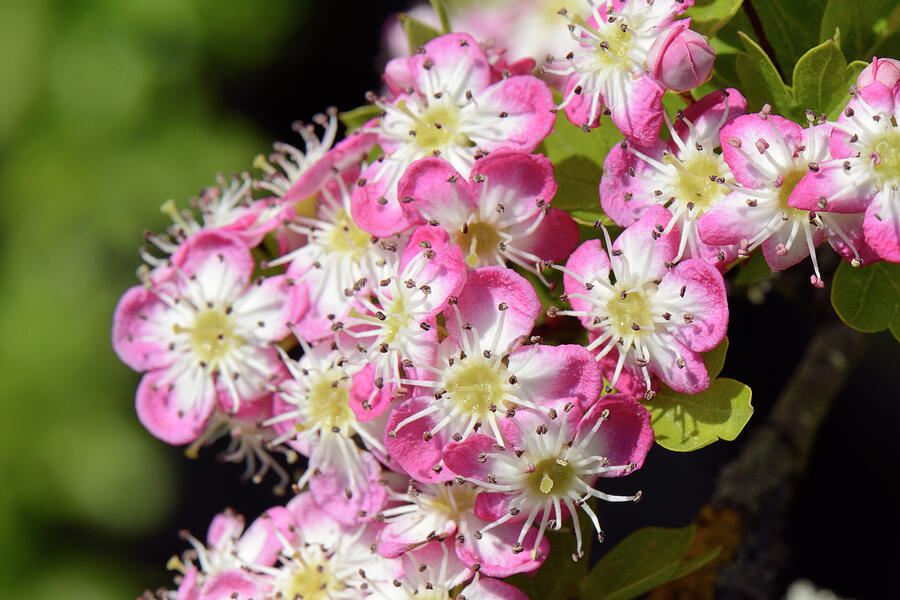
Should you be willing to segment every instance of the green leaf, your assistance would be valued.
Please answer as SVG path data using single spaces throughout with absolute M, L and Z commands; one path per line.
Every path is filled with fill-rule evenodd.
M 724 366 L 727 352 L 729 345 L 729 341 L 727 337 L 715 348 L 708 352 L 704 353 L 704 361 L 711 380 L 717 378 Z
M 849 100 L 847 80 L 847 64 L 843 54 L 834 40 L 830 39 L 806 52 L 795 65 L 792 83 L 795 101 L 799 108 L 813 110 L 816 114 L 831 113 Z
M 339 113 L 338 117 L 348 132 L 358 128 L 373 118 L 377 117 L 381 111 L 375 104 L 371 104 L 358 107 L 349 111 Z
M 826 0 L 757 0 L 751 4 L 758 15 L 764 32 L 776 54 L 775 58 L 785 74 L 790 73 L 793 66 L 806 50 L 819 43 L 819 31 L 816 26 L 825 10 Z M 852 5 L 853 0 L 842 0 Z M 834 34 L 833 28 L 828 37 Z
M 865 332 L 874 332 L 888 328 L 896 339 L 900 342 L 900 264 L 881 262 L 861 268 L 854 268 L 843 261 L 835 274 L 832 286 L 831 301 L 839 317 L 852 328 Z
M 873 55 L 882 56 L 896 56 L 900 40 L 900 8 L 895 0 L 829 0 L 824 12 L 820 28 L 820 40 L 823 41 L 832 36 L 837 28 L 840 28 L 842 49 L 847 58 L 869 61 Z
M 735 283 L 744 286 L 749 286 L 760 282 L 771 276 L 772 272 L 761 252 L 754 252 L 749 259 L 743 261 L 737 268 L 737 275 L 735 278 Z
M 729 22 L 740 9 L 743 0 L 699 0 L 685 12 L 685 16 L 692 18 L 691 29 L 710 37 L 714 35 L 716 31 Z
M 644 402 L 651 414 L 651 421 L 658 444 L 667 449 L 680 452 L 696 450 L 722 439 L 730 441 L 736 438 L 752 416 L 753 410 L 751 403 L 752 393 L 749 387 L 735 380 L 726 378 L 714 378 L 708 390 L 694 395 L 682 394 L 665 387 L 651 400 Z M 727 350 L 727 339 L 718 347 L 704 356 L 711 379 L 718 375 L 724 362 L 724 355 Z
M 399 13 L 399 20 L 406 35 L 411 53 L 415 52 L 417 48 L 423 46 L 428 42 L 442 34 L 430 26 L 422 22 L 415 19 L 404 13 Z
M 789 87 L 785 84 L 770 58 L 757 43 L 742 32 L 738 34 L 744 46 L 746 53 L 738 55 L 735 64 L 738 77 L 742 85 L 741 88 L 748 100 L 748 108 L 750 112 L 758 111 L 764 104 L 770 103 L 778 114 L 786 115 L 795 111 L 796 107 Z
M 538 151 L 550 158 L 554 165 L 554 173 L 559 187 L 551 206 L 570 212 L 579 211 L 593 215 L 603 215 L 599 199 L 598 188 L 605 158 L 610 149 L 622 139 L 622 134 L 608 121 L 588 134 L 570 122 L 561 109 L 557 114 L 553 132 L 539 146 Z M 556 94 L 555 98 L 558 103 L 561 98 Z
M 446 34 L 452 32 L 446 8 L 445 2 L 442 0 L 429 0 L 438 17 L 442 28 L 442 33 Z
M 630 600 L 665 583 L 682 577 L 696 570 L 714 558 L 718 554 L 719 548 L 689 561 L 684 558 L 694 535 L 694 526 L 679 529 L 657 528 L 644 528 L 630 535 L 601 559 L 582 582 L 580 588 L 580 597 L 586 600 Z M 540 595 L 531 597 L 550 598 L 561 597 Z

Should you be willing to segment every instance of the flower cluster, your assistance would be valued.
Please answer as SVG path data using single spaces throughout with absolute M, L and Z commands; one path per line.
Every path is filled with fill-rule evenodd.
M 297 125 L 306 148 L 275 144 L 275 154 L 255 162 L 264 175 L 223 180 L 196 200 L 196 213 L 165 206 L 174 223 L 164 235 L 148 235 L 139 284 L 126 292 L 114 313 L 113 346 L 124 363 L 144 374 L 136 394 L 137 417 L 154 436 L 192 451 L 224 435 L 232 439 L 225 459 L 247 463 L 247 474 L 257 480 L 273 469 L 285 491 L 291 477 L 272 452 L 305 459 L 288 504 L 270 509 L 245 531 L 242 519 L 229 511 L 215 517 L 205 543 L 187 534 L 192 549 L 170 564 L 180 572 L 178 590 L 158 593 L 171 600 L 242 598 L 439 598 L 522 599 L 525 594 L 498 578 L 538 570 L 551 550 L 547 532 L 572 526 L 575 540 L 563 551 L 577 560 L 584 550 L 582 520 L 602 539 L 603 501 L 637 501 L 641 493 L 616 497 L 597 488 L 600 477 L 622 477 L 641 467 L 654 438 L 646 403 L 664 385 L 683 394 L 698 394 L 712 383 L 702 356 L 722 343 L 729 323 L 724 272 L 759 247 L 773 271 L 813 256 L 813 285 L 823 286 L 814 247 L 825 238 L 854 266 L 882 259 L 898 261 L 897 122 L 900 71 L 894 62 L 875 59 L 836 124 L 811 114 L 806 129 L 770 112 L 747 114 L 747 100 L 735 89 L 714 91 L 670 117 L 660 104 L 663 92 L 691 90 L 709 79 L 713 57 L 708 42 L 679 17 L 691 0 L 588 0 L 583 17 L 561 10 L 576 48 L 544 68 L 545 80 L 529 73 L 536 61 L 507 62 L 504 46 L 484 45 L 465 32 L 438 36 L 411 55 L 387 63 L 384 95 L 368 95 L 379 114 L 337 143 L 336 111 L 315 118 L 320 127 Z M 551 132 L 559 109 L 587 132 L 607 113 L 626 138 L 607 155 L 598 203 L 623 231 L 613 240 L 606 229 L 583 242 L 575 219 L 552 204 L 558 188 L 551 159 L 534 151 Z M 585 344 L 546 342 L 535 330 L 546 314 L 576 317 L 584 327 Z M 554 269 L 562 272 L 565 305 L 542 306 L 535 286 L 548 290 Z M 549 84 L 563 88 L 558 107 Z

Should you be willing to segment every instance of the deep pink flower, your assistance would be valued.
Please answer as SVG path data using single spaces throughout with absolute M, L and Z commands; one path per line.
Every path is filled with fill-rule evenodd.
M 733 177 L 721 154 L 715 152 L 719 147 L 719 132 L 722 126 L 746 111 L 746 100 L 737 90 L 729 89 L 711 93 L 677 114 L 674 126 L 670 122 L 671 142 L 659 140 L 648 148 L 638 148 L 625 142 L 614 147 L 607 155 L 599 190 L 602 208 L 618 226 L 627 227 L 644 214 L 650 205 L 664 205 L 674 214 L 665 232 L 676 226 L 680 233 L 679 249 L 674 260 L 685 258 L 701 258 L 723 271 L 737 256 L 738 245 L 709 245 L 700 240 L 697 231 L 697 220 L 730 192 L 729 184 L 733 185 Z
M 397 185 L 405 170 L 415 160 L 428 156 L 441 156 L 466 178 L 477 157 L 501 148 L 510 148 L 531 152 L 550 131 L 554 120 L 552 94 L 542 81 L 529 75 L 515 75 L 492 84 L 491 67 L 484 52 L 471 36 L 464 34 L 449 34 L 436 38 L 424 46 L 425 52 L 405 59 L 395 59 L 388 64 L 386 78 L 396 96 L 389 99 L 371 99 L 386 112 L 377 125 L 366 129 L 374 133 L 386 156 L 365 169 L 353 196 L 353 218 L 363 229 L 375 235 L 385 236 L 407 229 L 412 223 L 398 200 Z
M 565 212 L 549 207 L 557 188 L 551 162 L 545 156 L 516 151 L 498 151 L 475 162 L 468 181 L 447 162 L 439 158 L 424 158 L 412 164 L 399 183 L 399 193 L 409 209 L 416 212 L 422 220 L 445 229 L 453 242 L 462 249 L 468 265 L 474 268 L 487 265 L 504 265 L 511 261 L 539 275 L 545 262 L 565 260 L 578 243 L 578 226 Z
M 592 10 L 589 20 L 567 15 L 572 38 L 578 43 L 566 57 L 569 63 L 566 69 L 546 68 L 548 72 L 569 76 L 562 105 L 570 121 L 587 129 L 599 125 L 599 116 L 607 110 L 616 126 L 629 139 L 641 145 L 650 145 L 657 139 L 663 120 L 662 96 L 665 90 L 663 85 L 646 71 L 648 53 L 658 37 L 665 36 L 675 17 L 692 5 L 692 0 L 658 0 L 652 3 L 641 0 L 612 0 L 608 3 L 589 0 Z
M 831 213 L 851 214 L 864 212 L 863 230 L 866 243 L 878 257 L 893 262 L 900 262 L 900 154 L 900 126 L 896 125 L 900 112 L 900 85 L 889 88 L 876 79 L 871 83 L 860 89 L 850 101 L 835 125 L 830 140 L 831 160 L 820 164 L 818 170 L 805 176 L 790 199 L 789 206 L 817 212 L 821 217 Z M 857 245 L 858 252 L 855 257 L 860 263 L 871 262 L 864 254 L 864 250 Z
M 522 420 L 531 411 L 561 410 L 571 402 L 583 410 L 598 397 L 602 390 L 602 377 L 590 353 L 578 345 L 548 346 L 534 338 L 524 345 L 542 308 L 530 283 L 512 270 L 499 267 L 483 267 L 470 274 L 466 286 L 445 313 L 448 336 L 441 342 L 436 362 L 410 364 L 419 377 L 403 380 L 404 385 L 415 386 L 412 396 L 393 410 L 388 421 L 386 445 L 389 453 L 409 474 L 421 481 L 439 481 L 452 479 L 454 472 L 441 467 L 442 450 L 449 441 L 465 439 L 480 429 L 492 437 L 496 443 L 515 447 L 520 431 L 509 422 L 512 415 Z
M 522 551 L 522 542 L 535 522 L 539 523 L 537 541 L 538 545 L 548 528 L 559 530 L 564 520 L 571 515 L 575 522 L 576 542 L 576 558 L 582 555 L 582 542 L 578 518 L 578 508 L 582 508 L 591 520 L 598 535 L 602 538 L 602 531 L 597 516 L 584 500 L 594 497 L 609 501 L 638 501 L 641 493 L 631 496 L 613 496 L 591 487 L 598 477 L 615 477 L 626 475 L 640 467 L 653 441 L 649 412 L 637 400 L 622 394 L 602 396 L 584 415 L 574 405 L 559 413 L 554 411 L 537 429 L 522 429 L 522 451 L 514 452 L 496 444 L 491 437 L 479 434 L 461 442 L 453 442 L 445 449 L 444 460 L 451 469 L 490 492 L 479 495 L 474 506 L 476 514 L 490 523 L 477 532 L 482 536 L 494 528 L 510 523 L 521 524 L 515 551 Z
M 701 353 L 711 350 L 721 342 L 727 330 L 728 308 L 722 275 L 713 267 L 699 259 L 684 260 L 672 268 L 671 262 L 677 253 L 679 235 L 677 229 L 663 233 L 672 216 L 667 209 L 654 205 L 635 223 L 629 227 L 611 245 L 607 237 L 608 255 L 598 240 L 589 240 L 580 246 L 566 264 L 564 280 L 566 295 L 574 310 L 559 312 L 579 317 L 594 339 L 588 345 L 589 350 L 597 350 L 598 361 L 615 349 L 619 355 L 614 371 L 603 373 L 614 388 L 624 368 L 643 378 L 647 392 L 652 391 L 651 372 L 676 391 L 693 394 L 705 390 L 709 385 L 709 378 Z
M 688 20 L 682 20 L 667 30 L 665 34 L 658 36 L 649 50 L 646 61 L 651 75 L 668 89 L 680 92 L 688 91 L 703 84 L 711 77 L 715 55 L 706 37 L 690 29 Z
M 736 118 L 722 129 L 723 156 L 733 172 L 735 180 L 741 185 L 701 217 L 698 226 L 701 239 L 708 244 L 740 244 L 745 255 L 760 245 L 768 266 L 775 271 L 783 270 L 810 256 L 813 264 L 812 285 L 824 286 L 814 248 L 826 237 L 851 240 L 835 220 L 824 220 L 807 210 L 799 210 L 791 206 L 791 200 L 800 182 L 807 173 L 818 171 L 821 164 L 830 158 L 828 143 L 831 128 L 829 124 L 813 125 L 805 129 L 781 117 L 764 112 Z

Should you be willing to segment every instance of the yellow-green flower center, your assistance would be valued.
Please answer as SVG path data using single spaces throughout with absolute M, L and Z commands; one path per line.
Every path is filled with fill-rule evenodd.
M 346 589 L 346 585 L 336 578 L 329 568 L 329 560 L 319 551 L 320 556 L 310 557 L 306 560 L 301 556 L 296 557 L 300 567 L 294 571 L 285 590 L 285 598 L 301 598 L 305 600 L 326 600 L 334 598 L 334 594 Z
M 176 334 L 189 333 L 192 350 L 200 361 L 211 364 L 225 357 L 233 348 L 244 344 L 245 340 L 236 334 L 228 317 L 222 309 L 206 309 L 197 314 L 192 325 L 187 327 L 176 324 L 172 327 Z
M 459 133 L 460 120 L 459 115 L 459 108 L 446 102 L 439 102 L 427 107 L 422 115 L 418 116 L 409 110 L 405 101 L 399 101 L 398 108 L 412 118 L 414 125 L 414 140 L 417 146 L 425 153 L 430 153 L 450 145 L 469 145 L 470 143 L 467 137 Z
M 677 168 L 677 181 L 670 191 L 676 202 L 693 203 L 692 215 L 698 217 L 728 193 L 729 189 L 709 178 L 713 176 L 721 176 L 727 173 L 727 167 L 718 155 L 703 153 L 696 153 L 687 157 Z M 680 161 L 673 155 L 669 154 L 663 158 L 663 163 L 674 164 Z
M 535 470 L 527 476 L 526 486 L 536 495 L 564 496 L 570 489 L 576 476 L 575 470 L 564 460 L 560 458 L 546 458 L 535 465 Z
M 607 301 L 607 315 L 609 319 L 609 324 L 621 338 L 633 335 L 639 335 L 653 329 L 653 317 L 649 295 L 655 292 L 656 285 L 651 283 L 646 285 L 644 289 L 627 292 L 619 285 L 615 290 L 615 295 Z
M 451 367 L 445 382 L 445 388 L 449 397 L 461 411 L 468 414 L 483 417 L 487 416 L 492 405 L 501 411 L 510 408 L 503 403 L 506 392 L 506 381 L 502 371 L 498 368 L 499 364 L 493 361 L 476 356 L 458 362 Z
M 336 216 L 335 221 L 330 240 L 330 248 L 335 251 L 350 254 L 355 258 L 358 257 L 367 246 L 371 238 L 369 234 L 359 228 L 345 210 L 340 210 Z
M 788 206 L 788 201 L 794 189 L 803 177 L 807 173 L 807 169 L 796 169 L 785 175 L 783 183 L 778 192 L 778 200 L 782 211 L 786 214 L 788 218 L 796 220 L 808 219 L 808 211 L 796 209 Z
M 310 418 L 308 426 L 314 424 L 323 429 L 329 430 L 335 426 L 343 430 L 356 419 L 349 405 L 349 390 L 343 385 L 346 375 L 340 368 L 333 368 L 323 374 L 314 381 L 308 391 L 308 407 Z M 298 423 L 298 427 L 305 426 Z
M 877 154 L 876 160 L 878 161 L 873 167 L 877 181 L 882 188 L 886 186 L 896 186 L 900 181 L 900 128 L 893 127 L 878 138 L 872 146 L 870 154 Z
M 488 264 L 493 264 L 493 257 L 501 238 L 496 228 L 491 224 L 480 222 L 474 222 L 467 225 L 466 230 L 457 232 L 453 236 L 453 242 L 468 253 L 466 259 L 467 264 L 472 267 L 482 266 Z

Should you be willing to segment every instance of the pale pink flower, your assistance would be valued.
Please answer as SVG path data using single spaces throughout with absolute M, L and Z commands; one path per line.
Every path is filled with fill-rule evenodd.
M 386 523 L 378 535 L 376 546 L 379 553 L 390 558 L 397 557 L 435 541 L 452 540 L 456 556 L 467 566 L 490 576 L 504 577 L 515 573 L 535 571 L 544 561 L 549 553 L 549 542 L 545 539 L 536 544 L 537 531 L 532 530 L 519 540 L 519 527 L 514 524 L 503 524 L 487 529 L 488 523 L 474 513 L 481 489 L 457 479 L 446 483 L 429 484 L 410 481 L 404 493 L 390 492 L 390 506 L 375 515 L 376 521 Z M 513 551 L 517 543 L 530 552 Z
M 718 270 L 698 258 L 685 260 L 672 268 L 672 261 L 677 254 L 679 235 L 677 228 L 663 234 L 673 215 L 665 208 L 654 205 L 611 244 L 607 236 L 608 255 L 598 240 L 590 240 L 582 244 L 569 259 L 564 271 L 565 292 L 573 310 L 558 312 L 579 317 L 592 336 L 588 349 L 597 351 L 598 361 L 614 350 L 619 354 L 614 371 L 603 373 L 614 388 L 624 368 L 645 381 L 646 391 L 652 395 L 651 373 L 679 392 L 694 394 L 709 388 L 709 377 L 701 353 L 713 350 L 722 340 L 727 330 L 728 310 L 724 282 Z
M 615 477 L 626 475 L 640 467 L 653 441 L 649 412 L 636 400 L 623 394 L 611 394 L 601 397 L 585 414 L 573 406 L 559 413 L 553 413 L 534 430 L 522 428 L 522 450 L 515 452 L 496 444 L 491 437 L 479 434 L 463 441 L 449 444 L 444 453 L 444 460 L 451 469 L 489 492 L 480 494 L 475 503 L 475 513 L 490 523 L 476 532 L 476 537 L 507 523 L 521 524 L 514 552 L 523 550 L 522 542 L 534 523 L 539 523 L 536 545 L 540 544 L 547 529 L 559 530 L 568 516 L 573 517 L 576 536 L 575 560 L 582 556 L 582 542 L 579 524 L 578 509 L 584 510 L 602 541 L 603 533 L 597 516 L 585 501 L 592 497 L 610 501 L 638 501 L 640 492 L 632 496 L 617 496 L 604 493 L 592 487 L 598 477 Z
M 406 168 L 417 159 L 432 155 L 444 158 L 466 178 L 477 157 L 504 147 L 532 152 L 550 131 L 554 121 L 552 95 L 545 83 L 529 75 L 512 76 L 493 83 L 492 69 L 484 52 L 471 36 L 464 34 L 447 34 L 425 44 L 424 53 L 391 61 L 386 68 L 386 79 L 395 97 L 380 99 L 369 97 L 385 112 L 378 124 L 364 129 L 376 133 L 378 143 L 386 155 L 364 170 L 353 196 L 353 217 L 364 230 L 381 237 L 407 229 L 412 224 L 397 197 L 397 185 Z
M 419 377 L 402 379 L 403 386 L 416 386 L 411 397 L 392 410 L 388 423 L 386 444 L 389 454 L 411 475 L 421 481 L 450 480 L 455 474 L 441 465 L 442 450 L 450 440 L 463 440 L 481 429 L 498 443 L 514 447 L 520 432 L 508 421 L 514 415 L 521 419 L 527 411 L 562 410 L 569 402 L 585 409 L 602 392 L 602 377 L 590 353 L 578 345 L 541 345 L 539 337 L 524 345 L 542 308 L 531 284 L 512 270 L 499 267 L 483 267 L 470 273 L 466 285 L 445 313 L 448 336 L 441 342 L 436 362 L 430 364 L 413 362 L 411 366 Z
M 136 403 L 139 419 L 155 436 L 174 445 L 193 441 L 205 427 L 221 396 L 235 412 L 242 404 L 267 396 L 271 384 L 280 377 L 277 355 L 271 345 L 289 335 L 286 324 L 302 317 L 308 303 L 303 285 L 292 286 L 284 275 L 251 280 L 255 264 L 249 248 L 234 235 L 214 230 L 204 230 L 190 237 L 164 266 L 157 267 L 154 280 L 147 276 L 144 285 L 130 288 L 121 299 L 115 312 L 112 335 L 114 349 L 122 361 L 137 371 L 146 371 L 137 391 Z
M 716 152 L 720 145 L 719 132 L 722 126 L 746 111 L 746 99 L 736 90 L 730 89 L 711 93 L 677 114 L 674 126 L 667 120 L 671 134 L 671 142 L 659 141 L 644 149 L 624 142 L 614 147 L 607 155 L 599 190 L 601 204 L 606 214 L 619 226 L 627 227 L 644 214 L 650 205 L 664 205 L 674 214 L 665 231 L 677 227 L 680 233 L 679 249 L 674 261 L 684 258 L 701 258 L 723 271 L 737 256 L 738 245 L 715 246 L 704 243 L 697 234 L 697 219 L 717 204 L 732 190 L 725 183 L 733 183 L 733 177 L 721 154 Z

